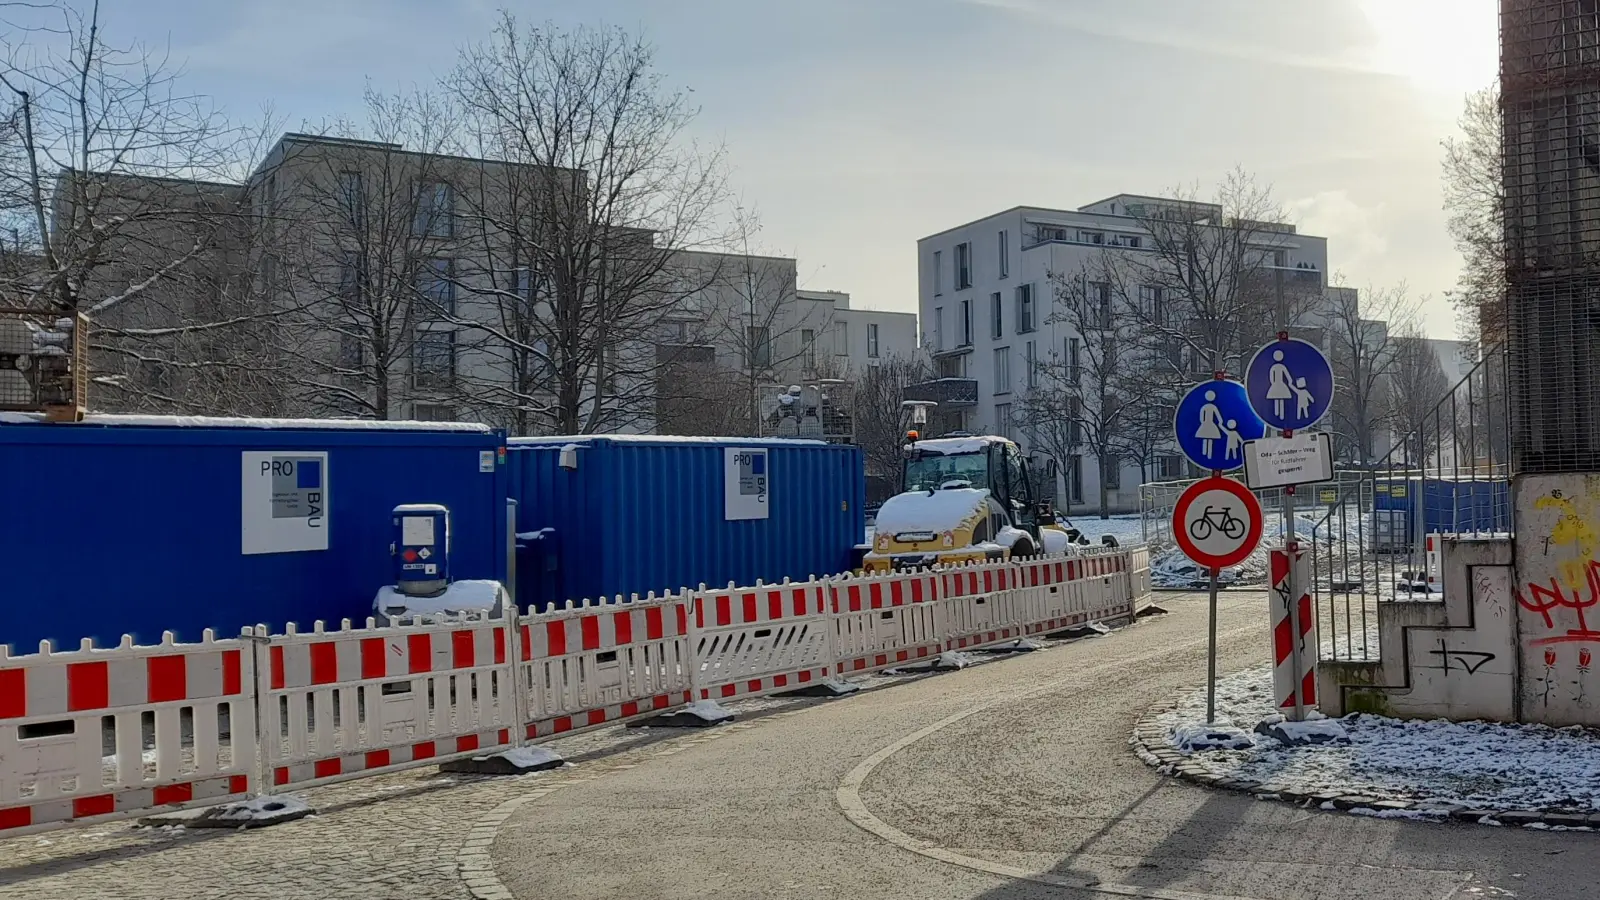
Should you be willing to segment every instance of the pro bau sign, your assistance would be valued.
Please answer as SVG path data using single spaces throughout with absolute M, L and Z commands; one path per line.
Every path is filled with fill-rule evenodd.
M 241 484 L 241 551 L 244 555 L 327 550 L 329 546 L 328 530 L 329 487 L 328 454 L 324 452 L 290 451 L 244 451 L 242 455 Z

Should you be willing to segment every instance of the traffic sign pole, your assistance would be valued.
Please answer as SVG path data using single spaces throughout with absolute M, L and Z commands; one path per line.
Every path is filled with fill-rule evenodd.
M 1206 721 L 1208 725 L 1215 722 L 1216 692 L 1218 609 L 1218 568 L 1213 566 L 1210 570 L 1209 587 L 1209 624 L 1207 694 L 1207 716 Z
M 1298 583 L 1298 567 L 1291 565 L 1288 580 L 1288 599 L 1292 634 L 1290 648 L 1292 664 L 1296 673 L 1302 673 L 1302 646 L 1303 634 L 1299 614 L 1299 598 L 1307 586 Z M 1297 546 L 1295 533 L 1294 508 L 1295 487 L 1291 485 L 1284 488 L 1283 501 L 1283 514 L 1285 518 L 1285 548 L 1292 562 Z M 1303 693 L 1298 684 L 1294 693 L 1293 722 L 1303 721 L 1305 716 Z M 1284 435 L 1289 437 L 1289 432 L 1285 430 Z

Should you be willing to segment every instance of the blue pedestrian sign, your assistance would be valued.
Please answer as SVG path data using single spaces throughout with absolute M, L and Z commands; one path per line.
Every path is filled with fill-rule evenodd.
M 1314 344 L 1298 339 L 1284 339 L 1269 343 L 1259 349 L 1247 367 L 1245 381 L 1250 403 L 1260 418 L 1274 429 L 1304 430 L 1320 421 L 1329 409 L 1334 391 L 1334 377 L 1328 360 Z
M 1244 462 L 1244 443 L 1266 435 L 1266 426 L 1252 409 L 1243 384 L 1232 380 L 1213 380 L 1200 383 L 1191 388 L 1178 404 L 1174 417 L 1174 428 L 1179 447 L 1196 466 L 1209 471 L 1230 471 L 1241 467 Z

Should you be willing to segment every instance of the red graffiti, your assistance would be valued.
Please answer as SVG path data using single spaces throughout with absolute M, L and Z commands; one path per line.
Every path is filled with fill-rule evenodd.
M 1590 560 L 1586 568 L 1588 597 L 1582 597 L 1578 590 L 1567 591 L 1552 577 L 1548 585 L 1528 583 L 1526 597 L 1522 591 L 1517 593 L 1517 601 L 1523 608 L 1542 615 L 1548 628 L 1554 630 L 1556 625 L 1551 611 L 1558 608 L 1572 609 L 1576 615 L 1578 627 L 1557 635 L 1531 641 L 1532 646 L 1569 642 L 1587 642 L 1600 643 L 1600 631 L 1589 627 L 1586 618 L 1586 610 L 1600 603 L 1600 562 Z M 1547 663 L 1553 665 L 1551 652 L 1546 651 Z
M 1557 661 L 1557 652 L 1553 649 L 1546 649 L 1543 654 L 1544 662 L 1547 667 L 1554 667 Z
M 1591 666 L 1592 656 L 1590 649 L 1586 648 L 1581 648 L 1578 657 L 1580 671 L 1587 672 Z

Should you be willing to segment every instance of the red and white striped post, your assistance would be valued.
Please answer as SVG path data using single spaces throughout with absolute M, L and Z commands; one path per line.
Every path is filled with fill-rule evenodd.
M 1296 541 L 1289 540 L 1284 548 L 1270 550 L 1271 582 L 1269 601 L 1271 607 L 1274 656 L 1273 684 L 1276 706 L 1294 721 L 1303 720 L 1305 708 L 1316 705 L 1316 669 L 1319 652 L 1316 624 L 1310 592 L 1310 560 Z

